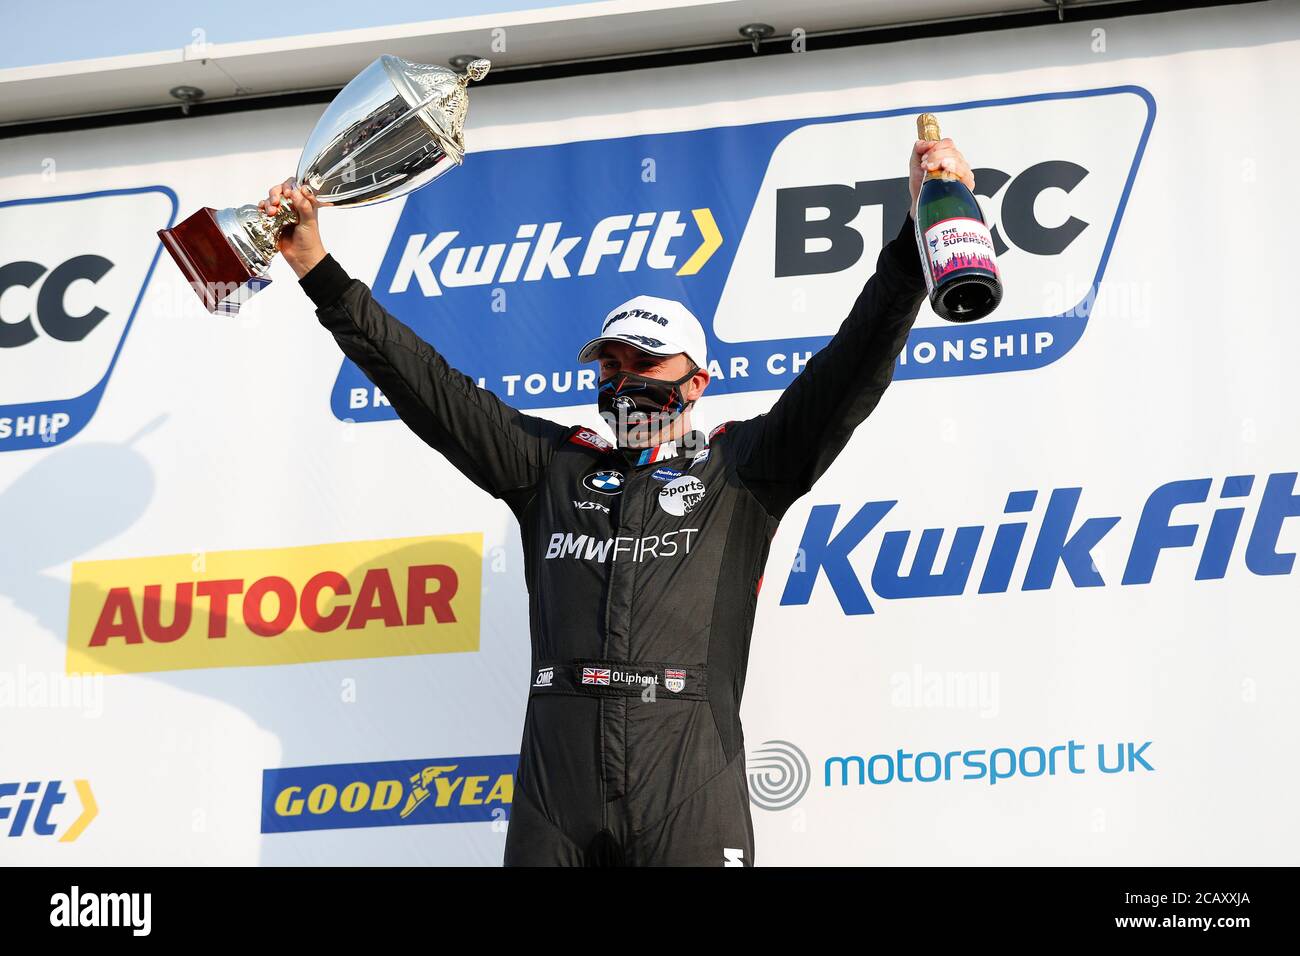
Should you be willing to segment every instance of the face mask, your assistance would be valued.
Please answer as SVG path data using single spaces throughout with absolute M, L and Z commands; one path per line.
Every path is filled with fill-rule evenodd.
M 684 400 L 681 388 L 699 370 L 696 366 L 679 379 L 672 381 L 647 377 L 627 372 L 616 373 L 601 383 L 598 390 L 598 409 L 620 439 L 620 445 L 629 429 L 642 430 L 642 426 L 647 425 L 662 432 L 675 420 L 690 403 Z

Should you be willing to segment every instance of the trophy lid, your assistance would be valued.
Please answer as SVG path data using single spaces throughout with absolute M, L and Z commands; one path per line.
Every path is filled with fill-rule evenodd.
M 459 163 L 463 161 L 464 152 L 463 129 L 468 107 L 467 85 L 469 81 L 483 79 L 490 67 L 490 60 L 477 59 L 469 63 L 463 74 L 436 65 L 418 64 L 393 55 L 384 55 L 379 58 L 396 88 L 402 93 L 413 110 L 417 110 L 421 119 L 430 124 L 437 135 L 443 138 L 446 151 Z
M 491 63 L 484 59 L 472 61 L 464 74 L 436 65 L 418 64 L 393 55 L 382 55 L 346 85 L 326 110 L 308 140 L 299 165 L 298 181 L 310 187 L 319 201 L 335 205 L 362 205 L 389 200 L 417 189 L 464 161 L 463 127 L 468 106 L 467 84 L 486 75 Z

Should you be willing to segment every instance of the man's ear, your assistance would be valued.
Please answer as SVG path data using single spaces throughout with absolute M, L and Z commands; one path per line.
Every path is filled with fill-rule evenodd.
M 700 397 L 710 381 L 710 377 L 708 372 L 705 368 L 699 367 L 688 383 L 694 393 L 688 400 L 694 401 Z

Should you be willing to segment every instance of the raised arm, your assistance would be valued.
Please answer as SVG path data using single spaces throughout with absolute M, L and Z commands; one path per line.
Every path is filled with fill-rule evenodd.
M 518 510 L 537 484 L 557 445 L 565 439 L 571 429 L 546 419 L 522 414 L 448 364 L 445 358 L 375 300 L 366 284 L 349 276 L 329 254 L 299 281 L 317 308 L 317 317 L 343 350 L 381 390 L 401 419 L 421 438 L 482 489 Z
M 830 342 L 815 354 L 768 412 L 733 426 L 739 476 L 771 515 L 780 518 L 794 501 L 806 493 L 840 453 L 859 424 L 873 411 L 892 379 L 895 360 L 903 347 L 927 292 L 910 212 L 898 232 L 879 253 L 874 274 L 869 278 L 848 315 Z
M 299 283 L 316 306 L 318 319 L 334 336 L 341 349 L 383 393 L 399 416 L 414 432 L 483 490 L 508 503 L 517 516 L 531 495 L 556 448 L 572 430 L 549 420 L 521 413 L 453 367 L 437 351 L 376 301 L 366 284 L 348 275 L 321 244 L 314 201 L 288 183 L 273 188 L 261 206 L 273 214 L 282 197 L 290 197 L 301 221 L 280 237 L 279 248 L 299 277 Z

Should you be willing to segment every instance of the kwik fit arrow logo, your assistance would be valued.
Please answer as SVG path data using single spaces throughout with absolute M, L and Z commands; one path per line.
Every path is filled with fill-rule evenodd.
M 722 236 L 709 208 L 690 210 L 699 242 L 684 260 L 676 251 L 687 229 L 680 210 L 650 211 L 612 215 L 599 220 L 591 230 L 567 235 L 564 221 L 519 224 L 510 241 L 466 246 L 453 244 L 461 234 L 459 230 L 410 234 L 388 288 L 390 294 L 406 293 L 414 279 L 423 296 L 441 296 L 444 289 L 591 276 L 603 269 L 627 272 L 641 269 L 672 270 L 676 276 L 696 275 L 722 243 Z
M 99 813 L 89 780 L 72 781 L 76 799 L 69 801 L 70 793 L 61 780 L 0 783 L 0 821 L 8 822 L 8 831 L 5 835 L 10 838 L 31 837 L 56 837 L 58 842 L 67 843 L 77 840 Z

